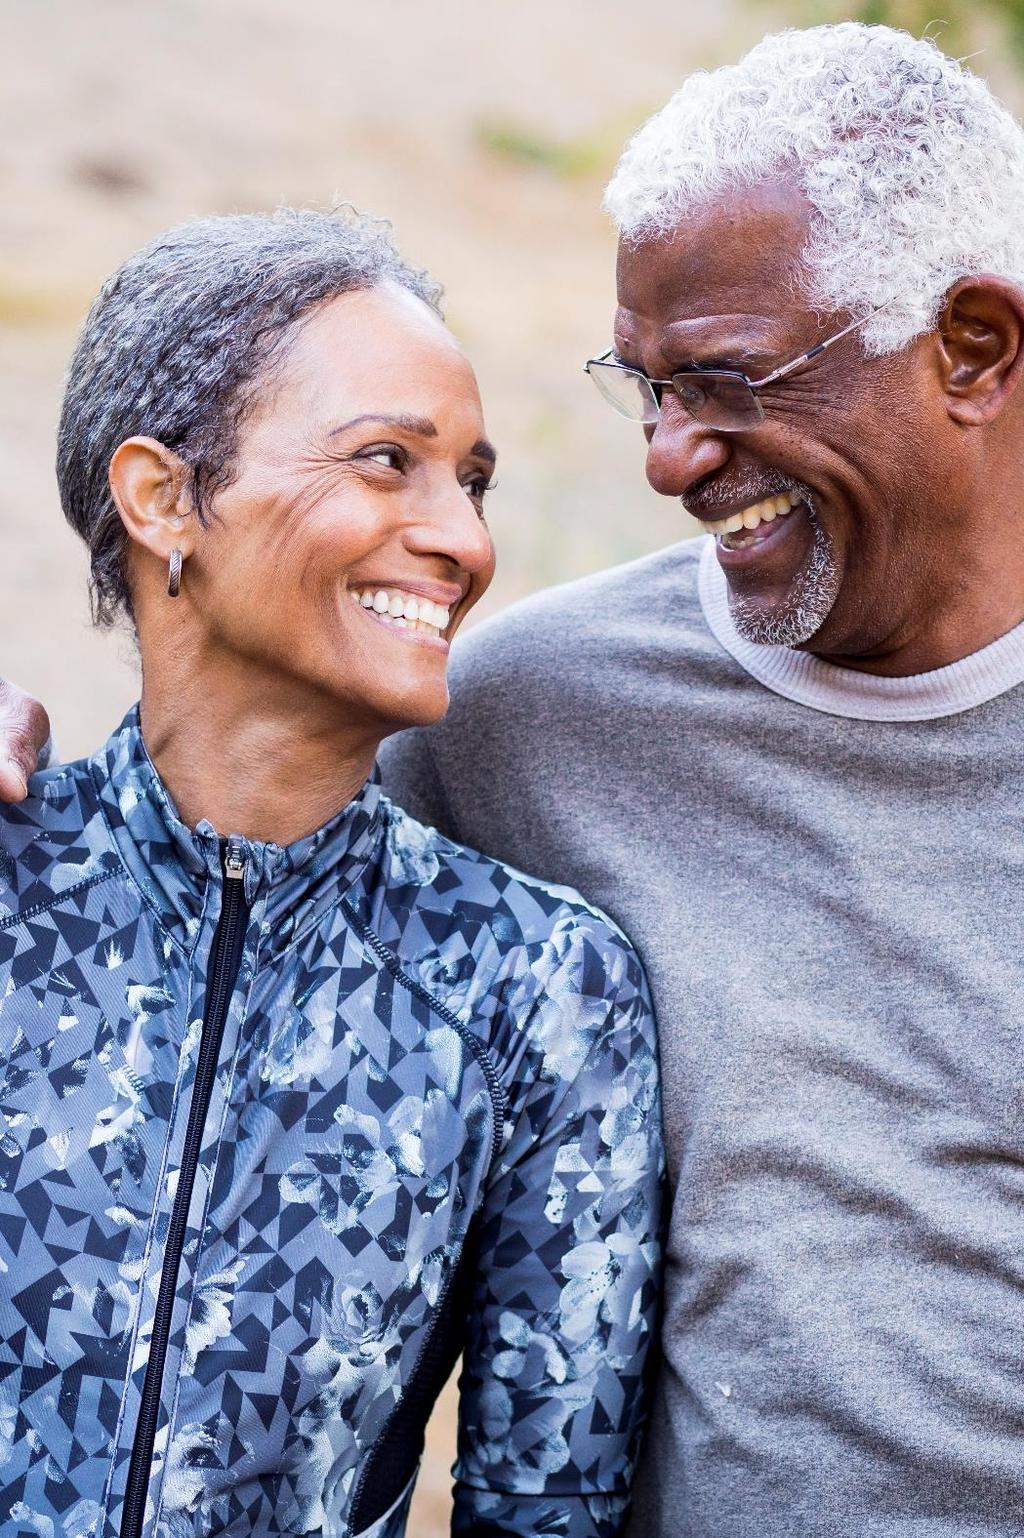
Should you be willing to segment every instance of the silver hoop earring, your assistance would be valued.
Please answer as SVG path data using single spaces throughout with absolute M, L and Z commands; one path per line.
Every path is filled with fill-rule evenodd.
M 170 597 L 174 598 L 179 595 L 183 559 L 180 549 L 174 548 L 170 554 L 167 590 Z

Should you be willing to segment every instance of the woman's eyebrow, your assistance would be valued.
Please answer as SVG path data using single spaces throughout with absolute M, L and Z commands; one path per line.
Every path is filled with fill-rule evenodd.
M 387 414 L 367 413 L 358 416 L 333 428 L 329 435 L 333 436 L 364 424 L 373 423 L 394 427 L 412 434 L 428 437 L 437 437 L 437 428 L 429 418 L 407 414 Z
M 331 429 L 329 436 L 335 436 L 359 426 L 372 423 L 377 425 L 393 427 L 411 434 L 427 437 L 438 437 L 438 431 L 434 423 L 428 418 L 409 414 L 388 414 L 366 413 L 351 419 Z M 476 441 L 470 451 L 471 457 L 479 458 L 493 467 L 497 461 L 497 451 L 488 439 L 482 438 Z

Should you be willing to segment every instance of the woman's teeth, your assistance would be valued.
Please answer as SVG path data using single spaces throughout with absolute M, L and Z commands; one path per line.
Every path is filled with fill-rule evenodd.
M 442 634 L 449 624 L 450 610 L 422 597 L 418 597 L 398 590 L 370 589 L 361 590 L 349 588 L 353 600 L 362 607 L 373 610 L 379 620 L 396 628 L 407 629 L 436 637 Z
M 777 517 L 788 515 L 803 499 L 799 492 L 786 492 L 768 498 L 722 520 L 704 524 L 707 531 L 716 536 L 729 535 L 741 530 L 754 531 L 760 524 L 773 522 Z

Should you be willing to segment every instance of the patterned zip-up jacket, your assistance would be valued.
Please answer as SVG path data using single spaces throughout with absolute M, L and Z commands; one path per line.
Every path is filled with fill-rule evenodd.
M 95 759 L 35 776 L 27 802 L 0 810 L 0 1533 L 72 1538 L 154 1535 L 403 1534 L 428 1409 L 458 1352 L 464 1350 L 454 1532 L 586 1538 L 620 1532 L 636 1449 L 643 1366 L 656 1307 L 660 1131 L 651 1013 L 638 959 L 613 927 L 568 890 L 541 885 L 445 840 L 392 807 L 372 780 L 329 826 L 285 850 L 181 824 L 145 751 L 134 711 Z

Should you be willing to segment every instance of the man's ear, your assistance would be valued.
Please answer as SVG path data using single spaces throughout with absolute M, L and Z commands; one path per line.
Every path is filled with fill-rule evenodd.
M 141 436 L 129 439 L 119 445 L 111 460 L 108 473 L 111 493 L 130 539 L 165 563 L 176 547 L 185 558 L 192 552 L 195 534 L 195 523 L 187 487 L 187 467 L 179 457 L 155 439 Z
M 1024 292 L 1009 280 L 989 274 L 959 280 L 948 292 L 937 325 L 940 364 L 949 414 L 954 420 L 968 426 L 981 425 L 994 419 L 1004 407 L 1024 371 Z

